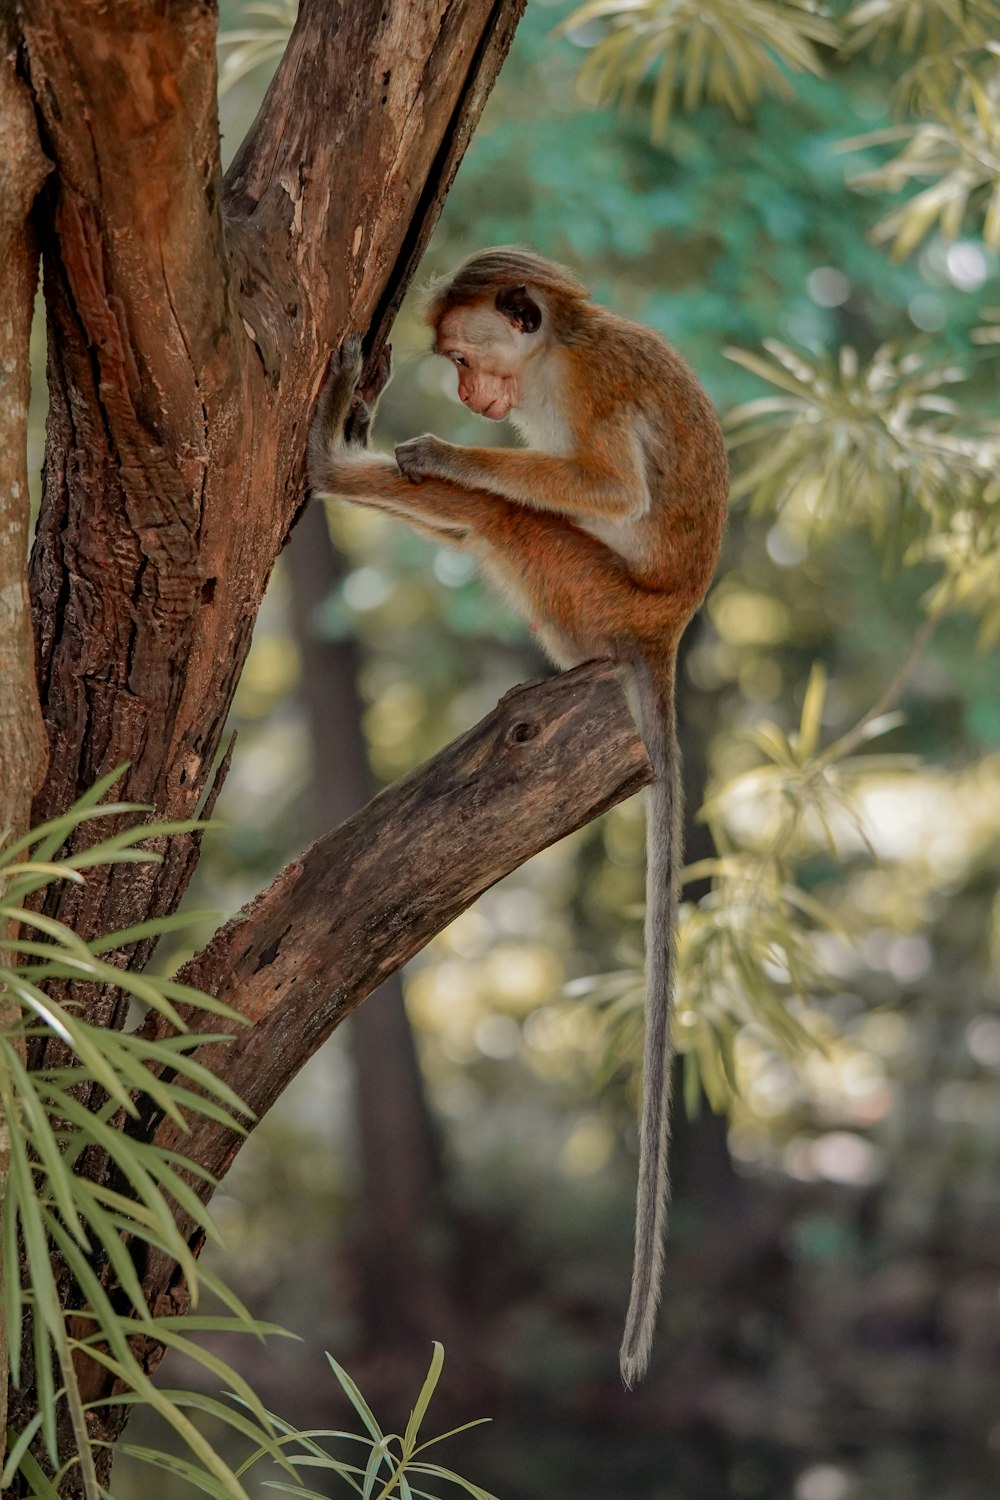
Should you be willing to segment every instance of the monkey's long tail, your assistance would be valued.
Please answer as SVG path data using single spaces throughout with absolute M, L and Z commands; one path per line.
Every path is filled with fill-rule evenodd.
M 643 735 L 656 780 L 650 790 L 647 812 L 647 888 L 645 930 L 647 979 L 643 1095 L 632 1286 L 620 1356 L 621 1375 L 628 1389 L 647 1369 L 660 1293 L 664 1233 L 669 1190 L 668 1155 L 672 1049 L 671 1038 L 675 953 L 675 924 L 680 891 L 683 819 L 681 772 L 674 703 L 674 662 L 638 660 L 633 663 L 638 686 Z

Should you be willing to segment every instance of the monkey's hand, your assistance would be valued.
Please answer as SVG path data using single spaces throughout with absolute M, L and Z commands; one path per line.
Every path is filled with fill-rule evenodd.
M 400 472 L 414 485 L 428 478 L 452 478 L 454 473 L 454 465 L 449 459 L 454 447 L 429 433 L 397 445 L 395 449 L 395 456 Z

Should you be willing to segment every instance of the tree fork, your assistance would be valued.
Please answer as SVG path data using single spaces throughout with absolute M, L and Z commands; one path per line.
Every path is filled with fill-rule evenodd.
M 23 68 L 56 170 L 40 221 L 49 330 L 50 409 L 43 502 L 32 562 L 32 589 L 42 704 L 52 752 L 48 777 L 35 803 L 36 819 L 62 812 L 85 785 L 127 760 L 123 795 L 153 805 L 155 818 L 190 817 L 202 802 L 269 573 L 302 501 L 304 433 L 327 353 L 349 330 L 369 330 L 374 354 L 405 290 L 523 10 L 524 0 L 390 0 L 333 7 L 320 0 L 305 0 L 264 104 L 223 181 L 216 125 L 215 8 L 197 0 L 162 7 L 145 0 L 19 0 Z M 179 854 L 142 874 L 100 871 L 83 887 L 49 893 L 46 908 L 85 936 L 176 908 L 195 861 Z M 88 997 L 88 1019 L 118 1024 L 120 1001 Z M 140 967 L 149 951 L 140 947 L 128 960 Z

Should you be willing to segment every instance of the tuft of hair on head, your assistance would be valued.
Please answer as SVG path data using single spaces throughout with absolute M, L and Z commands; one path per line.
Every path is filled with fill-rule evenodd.
M 425 286 L 419 312 L 426 325 L 435 326 L 446 313 L 458 306 L 474 305 L 490 298 L 506 287 L 525 286 L 536 288 L 543 294 L 558 327 L 569 332 L 589 302 L 589 291 L 569 269 L 521 246 L 505 245 L 485 249 L 470 256 L 451 273 L 435 277 Z

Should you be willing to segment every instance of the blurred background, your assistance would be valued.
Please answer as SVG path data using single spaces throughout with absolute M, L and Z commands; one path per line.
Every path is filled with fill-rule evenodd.
M 620 1390 L 616 1359 L 630 1271 L 641 1014 L 642 803 L 635 799 L 533 861 L 481 899 L 331 1039 L 244 1148 L 213 1204 L 228 1250 L 217 1260 L 256 1316 L 282 1323 L 300 1339 L 224 1346 L 271 1407 L 301 1427 L 352 1425 L 322 1352 L 332 1351 L 390 1426 L 405 1422 L 436 1337 L 448 1353 L 431 1429 L 490 1415 L 493 1424 L 456 1438 L 446 1461 L 507 1500 L 545 1494 L 579 1500 L 988 1500 L 1000 1479 L 1000 1196 L 996 1187 L 1000 1128 L 1000 677 L 994 652 L 995 528 L 997 229 L 975 188 L 940 189 L 937 204 L 904 211 L 914 173 L 891 162 L 920 142 L 856 139 L 932 115 L 940 32 L 895 30 L 904 11 L 946 13 L 933 5 L 839 8 L 844 46 L 814 29 L 747 106 L 661 83 L 663 59 L 637 78 L 607 56 L 606 4 L 554 35 L 573 6 L 532 0 L 421 270 L 424 277 L 491 243 L 517 241 L 572 265 L 602 301 L 663 331 L 694 365 L 733 434 L 734 502 L 725 552 L 709 601 L 685 638 L 679 702 L 689 804 L 672 1216 L 660 1329 L 649 1378 L 631 1395 Z M 473 579 L 466 559 L 371 513 L 312 506 L 276 568 L 232 718 L 240 741 L 188 905 L 230 915 L 311 840 L 483 715 L 509 686 L 547 671 L 527 630 Z M 498 441 L 456 403 L 453 370 L 434 358 L 409 300 L 394 329 L 395 377 L 378 416 L 377 447 L 430 429 L 455 441 Z M 230 155 L 256 111 L 292 10 L 225 4 L 223 130 Z M 997 7 L 961 10 L 947 98 Z M 119 1462 L 118 1500 L 148 1491 L 149 1478 Z M 159 1495 L 190 1492 L 163 1474 Z

